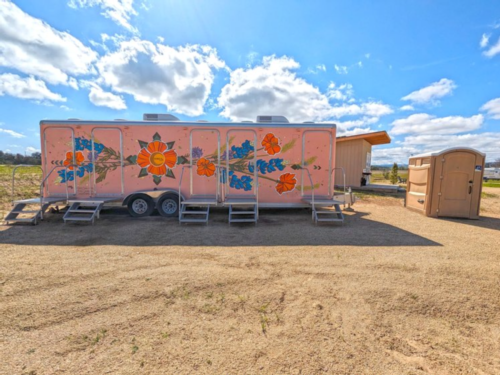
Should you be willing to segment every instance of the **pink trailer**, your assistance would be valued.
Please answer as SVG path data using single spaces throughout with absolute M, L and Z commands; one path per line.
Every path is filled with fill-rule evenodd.
M 257 222 L 260 207 L 311 207 L 314 221 L 343 221 L 343 215 L 333 191 L 334 183 L 336 128 L 334 124 L 290 123 L 283 116 L 259 116 L 256 122 L 229 123 L 189 122 L 180 121 L 172 115 L 144 114 L 144 121 L 125 121 L 45 120 L 40 123 L 42 162 L 44 181 L 41 187 L 41 199 L 22 201 L 18 204 L 40 203 L 39 218 L 43 218 L 43 212 L 52 204 L 69 204 L 64 221 L 94 221 L 104 205 L 117 202 L 127 206 L 131 215 L 136 217 L 149 216 L 156 208 L 162 216 L 177 216 L 181 222 L 208 222 L 210 207 L 222 206 L 229 208 L 229 222 Z M 321 207 L 335 207 L 335 210 L 326 210 Z

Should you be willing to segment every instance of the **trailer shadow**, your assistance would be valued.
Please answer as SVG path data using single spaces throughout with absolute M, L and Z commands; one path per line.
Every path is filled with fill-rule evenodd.
M 447 222 L 460 224 L 472 226 L 480 228 L 489 229 L 500 231 L 500 218 L 497 218 L 489 216 L 484 216 L 482 214 L 478 220 L 467 219 L 445 218 L 439 218 L 439 220 L 447 221 Z
M 166 246 L 209 247 L 213 246 L 232 247 L 301 246 L 354 246 L 377 247 L 408 246 L 442 246 L 441 244 L 422 236 L 383 222 L 371 220 L 368 212 L 356 212 L 346 213 L 346 219 L 343 225 L 329 223 L 316 225 L 312 222 L 310 210 L 305 209 L 281 210 L 262 210 L 258 224 L 237 224 L 227 225 L 227 212 L 219 210 L 211 213 L 208 225 L 185 224 L 180 225 L 176 218 L 164 218 L 158 215 L 142 219 L 130 218 L 124 209 L 114 209 L 102 212 L 101 217 L 94 226 L 87 224 L 62 224 L 62 214 L 50 214 L 39 226 L 23 226 L 19 225 L 4 227 L 0 230 L 0 244 L 71 246 L 107 246 L 111 245 L 136 247 L 147 246 Z

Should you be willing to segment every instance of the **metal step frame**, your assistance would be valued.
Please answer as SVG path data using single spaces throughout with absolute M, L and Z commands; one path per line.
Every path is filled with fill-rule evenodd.
M 72 200 L 67 202 L 70 206 L 66 212 L 63 217 L 64 223 L 71 222 L 89 222 L 93 225 L 96 218 L 99 218 L 100 212 L 105 202 L 101 200 Z
M 312 219 L 316 225 L 319 222 L 337 222 L 344 223 L 344 216 L 341 209 L 340 205 L 346 203 L 339 200 L 334 199 L 335 195 L 327 196 L 316 196 L 314 190 L 314 184 L 310 172 L 306 167 L 301 168 L 306 171 L 310 182 L 311 188 L 311 196 L 303 196 L 302 200 L 310 205 L 312 210 Z M 333 206 L 334 210 L 326 209 Z

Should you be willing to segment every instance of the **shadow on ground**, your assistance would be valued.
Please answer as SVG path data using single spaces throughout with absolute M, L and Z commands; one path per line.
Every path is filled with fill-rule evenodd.
M 368 212 L 347 212 L 344 225 L 328 223 L 316 225 L 311 221 L 311 213 L 309 209 L 261 210 L 258 224 L 228 224 L 226 210 L 215 210 L 211 213 L 208 225 L 188 224 L 179 224 L 176 218 L 165 218 L 158 216 L 139 219 L 129 217 L 127 211 L 121 208 L 114 208 L 102 212 L 101 217 L 93 226 L 89 224 L 63 224 L 61 214 L 47 214 L 45 220 L 39 226 L 14 225 L 0 230 L 0 244 L 9 244 L 69 246 L 97 246 L 101 245 L 140 246 L 227 246 L 238 247 L 261 246 L 428 246 L 441 246 L 441 244 L 416 234 L 388 224 L 372 220 Z

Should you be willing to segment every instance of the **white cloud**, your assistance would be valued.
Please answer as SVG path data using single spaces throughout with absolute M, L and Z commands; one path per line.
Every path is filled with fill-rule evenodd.
M 421 153 L 421 150 L 415 147 L 409 146 L 401 146 L 397 147 L 384 148 L 376 147 L 372 148 L 372 165 L 383 165 L 392 164 L 395 162 L 399 164 L 408 164 L 409 158 L 410 156 L 415 155 Z
M 419 135 L 406 137 L 403 144 L 408 147 L 415 147 L 422 150 L 422 152 L 438 151 L 444 149 L 454 147 L 470 147 L 487 154 L 487 160 L 494 160 L 500 156 L 500 133 L 486 132 L 485 133 L 452 135 Z
M 500 54 L 500 36 L 498 40 L 498 41 L 487 50 L 482 53 L 487 57 L 491 58 L 498 54 Z
M 486 111 L 487 115 L 491 116 L 494 119 L 500 119 L 500 98 L 496 98 L 489 101 L 481 107 L 481 111 Z
M 335 70 L 338 74 L 347 74 L 348 72 L 348 67 L 346 66 L 340 66 L 335 64 L 334 66 Z
M 224 110 L 219 114 L 234 121 L 249 120 L 254 120 L 257 115 L 274 114 L 285 115 L 291 122 L 314 121 L 322 121 L 340 118 L 346 116 L 380 116 L 393 112 L 390 107 L 382 103 L 370 102 L 358 104 L 344 104 L 333 106 L 328 99 L 346 100 L 353 86 L 347 85 L 337 88 L 331 84 L 326 94 L 295 74 L 294 70 L 298 69 L 300 65 L 293 59 L 285 56 L 280 58 L 273 56 L 263 57 L 262 64 L 248 69 L 239 68 L 230 73 L 230 82 L 222 89 L 216 105 Z
M 0 133 L 2 133 L 10 135 L 11 137 L 18 138 L 25 138 L 26 136 L 24 135 L 9 129 L 5 129 L 0 127 Z
M 347 121 L 336 121 L 337 129 L 344 135 L 348 132 L 353 132 L 358 131 L 355 129 L 368 129 L 370 132 L 369 126 L 378 122 L 380 118 L 376 117 L 370 117 L 366 116 L 360 119 Z M 355 133 L 358 134 L 360 133 Z
M 110 19 L 119 25 L 134 33 L 137 33 L 137 29 L 130 24 L 131 16 L 134 16 L 138 14 L 134 7 L 134 0 L 69 0 L 68 5 L 73 8 L 90 7 L 97 6 L 101 8 L 105 17 Z
M 32 77 L 23 78 L 14 74 L 7 73 L 5 74 L 0 74 L 0 96 L 4 95 L 8 95 L 22 99 L 30 99 L 40 101 L 51 101 L 64 102 L 67 100 L 59 94 L 50 91 L 46 86 L 45 82 L 36 79 Z
M 92 70 L 91 63 L 97 58 L 97 54 L 68 33 L 55 30 L 46 23 L 27 14 L 10 1 L 6 0 L 0 0 L 0 65 L 16 69 L 24 73 L 36 76 L 52 84 L 71 84 L 68 74 L 76 75 L 89 74 Z
M 490 36 L 489 34 L 483 34 L 480 41 L 480 46 L 481 48 L 485 48 L 488 44 Z
M 89 99 L 94 105 L 106 107 L 117 110 L 122 110 L 127 108 L 126 104 L 123 97 L 114 94 L 109 92 L 105 92 L 101 87 L 93 83 L 90 88 Z
M 342 101 L 346 101 L 351 98 L 352 98 L 354 93 L 352 84 L 341 84 L 341 85 L 337 87 L 335 83 L 331 82 L 328 87 L 327 93 L 326 94 L 329 99 Z
M 413 92 L 406 96 L 401 99 L 405 101 L 410 101 L 417 104 L 432 103 L 436 103 L 438 99 L 451 94 L 453 90 L 457 87 L 453 81 L 449 79 L 443 78 L 439 82 L 435 82 L 428 86 Z
M 151 104 L 164 104 L 168 110 L 192 116 L 197 116 L 204 113 L 204 106 L 209 96 L 214 79 L 214 70 L 224 68 L 226 64 L 218 57 L 216 49 L 208 46 L 192 45 L 176 48 L 134 38 L 128 41 L 121 42 L 118 49 L 102 57 L 97 64 L 100 75 L 97 83 L 109 86 L 116 92 L 133 95 L 134 99 L 140 102 Z
M 35 148 L 31 146 L 26 147 L 26 150 L 25 150 L 27 154 L 31 154 L 36 152 L 40 152 L 40 149 Z
M 321 72 L 326 72 L 327 69 L 325 65 L 323 64 L 318 64 L 314 68 L 310 68 L 306 71 L 309 73 L 313 74 L 317 74 Z
M 401 109 L 399 110 L 404 111 L 413 111 L 415 110 L 413 106 L 411 105 L 405 105 L 399 108 Z
M 479 129 L 483 123 L 484 119 L 482 115 L 476 115 L 468 118 L 460 116 L 451 116 L 438 118 L 438 117 L 423 113 L 418 114 L 414 114 L 404 119 L 395 120 L 392 124 L 393 127 L 391 133 L 396 135 L 407 134 L 429 134 L 433 135 L 442 134 L 456 134 Z

